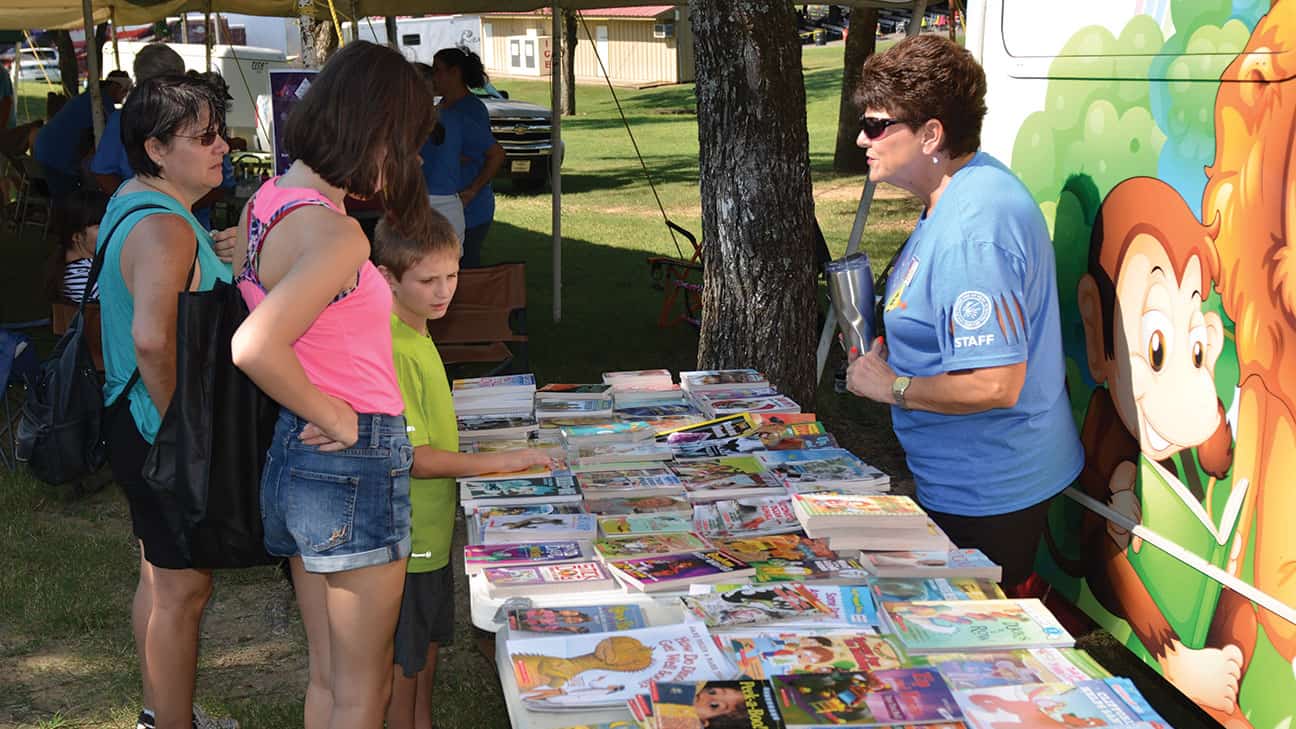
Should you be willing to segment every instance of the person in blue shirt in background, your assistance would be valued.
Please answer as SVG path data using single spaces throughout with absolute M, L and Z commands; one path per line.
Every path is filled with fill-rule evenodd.
M 83 153 L 89 151 L 93 133 L 92 94 L 87 90 L 67 102 L 37 133 L 32 155 L 43 167 L 51 194 L 57 201 L 65 198 L 81 186 Z M 127 90 L 126 86 L 114 80 L 99 81 L 105 120 L 113 113 L 115 105 L 124 100 Z
M 895 185 L 921 198 L 927 207 L 897 259 L 886 286 L 882 321 L 886 336 L 875 341 L 867 353 L 853 353 L 846 384 L 854 394 L 891 405 L 893 424 L 915 479 L 918 501 L 958 548 L 978 548 L 1002 566 L 1005 592 L 1021 595 L 1027 588 L 1051 500 L 1077 477 L 1084 459 L 1067 397 L 1054 255 L 1046 222 L 1027 189 L 1003 163 L 978 150 L 986 86 L 984 72 L 968 51 L 941 36 L 925 35 L 905 40 L 866 61 L 857 102 L 863 113 L 858 144 L 868 150 L 870 179 Z
M 442 124 L 461 129 L 461 161 L 457 192 L 464 208 L 463 254 L 460 268 L 474 268 L 481 265 L 481 250 L 494 217 L 495 199 L 491 182 L 505 160 L 505 151 L 492 135 L 489 112 L 483 102 L 469 89 L 486 87 L 489 82 L 481 60 L 475 53 L 459 47 L 441 49 L 435 54 L 432 72 L 434 91 L 442 96 L 438 108 Z

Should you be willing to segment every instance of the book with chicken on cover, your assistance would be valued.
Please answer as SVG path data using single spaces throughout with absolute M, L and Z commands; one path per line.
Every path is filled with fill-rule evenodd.
M 689 584 L 739 580 L 752 575 L 755 571 L 751 566 L 721 551 L 711 550 L 655 558 L 609 561 L 608 565 L 616 577 L 633 588 L 646 592 L 687 589 Z

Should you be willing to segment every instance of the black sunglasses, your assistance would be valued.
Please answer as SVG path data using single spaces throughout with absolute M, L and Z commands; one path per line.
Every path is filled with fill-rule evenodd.
M 213 145 L 218 138 L 224 138 L 226 135 L 226 130 L 222 128 L 217 130 L 210 129 L 199 135 L 188 135 L 176 134 L 172 136 L 183 138 L 197 140 L 201 146 L 207 147 Z
M 879 138 L 890 127 L 897 124 L 907 124 L 906 120 L 876 117 L 860 116 L 859 121 L 861 130 L 868 139 L 873 140 Z

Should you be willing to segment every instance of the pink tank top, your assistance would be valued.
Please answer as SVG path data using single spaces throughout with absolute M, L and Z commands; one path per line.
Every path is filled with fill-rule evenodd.
M 309 379 L 321 391 L 345 401 L 358 413 L 402 415 L 404 407 L 394 368 L 390 320 L 392 308 L 392 295 L 386 281 L 371 262 L 366 261 L 359 270 L 356 286 L 336 296 L 294 344 L 293 348 Z M 267 296 L 257 272 L 261 248 L 269 231 L 293 210 L 310 205 L 325 206 L 341 213 L 331 201 L 316 190 L 304 188 L 280 188 L 275 177 L 262 185 L 248 203 L 247 256 L 237 284 L 250 310 L 255 309 Z

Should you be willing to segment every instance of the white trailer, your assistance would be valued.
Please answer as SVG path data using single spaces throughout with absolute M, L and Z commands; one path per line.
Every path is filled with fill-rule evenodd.
M 479 16 L 457 14 L 397 19 L 398 48 L 412 61 L 431 64 L 435 53 L 444 48 L 462 46 L 481 56 L 481 22 Z M 342 24 L 349 37 L 385 44 L 387 40 L 385 24 L 382 18 L 360 19 L 358 26 L 358 35 L 352 34 L 350 21 Z

